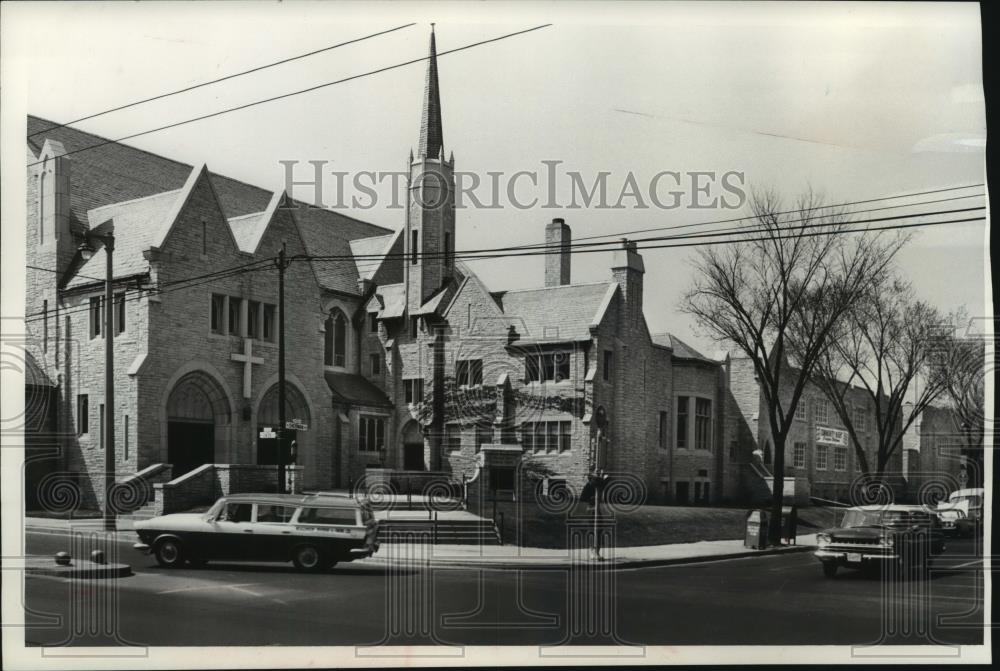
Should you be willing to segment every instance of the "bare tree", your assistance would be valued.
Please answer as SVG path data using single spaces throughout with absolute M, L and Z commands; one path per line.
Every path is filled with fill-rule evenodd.
M 956 433 L 961 436 L 964 456 L 975 465 L 970 479 L 973 486 L 981 486 L 983 476 L 982 465 L 985 422 L 985 395 L 984 390 L 986 370 L 986 340 L 981 336 L 963 333 L 971 321 L 966 310 L 960 309 L 951 314 L 948 320 L 952 326 L 939 342 L 939 348 L 934 365 L 943 382 L 945 389 L 944 396 L 951 404 Z
M 811 380 L 830 401 L 852 441 L 862 474 L 869 481 L 882 482 L 888 462 L 901 446 L 904 434 L 921 413 L 945 392 L 945 380 L 934 362 L 940 348 L 942 315 L 926 302 L 917 300 L 910 284 L 895 275 L 886 275 L 855 301 L 838 324 L 813 369 Z M 871 464 L 859 437 L 860 431 L 849 392 L 853 385 L 864 390 L 866 399 L 864 423 L 868 421 L 868 408 L 872 408 L 877 440 L 875 463 Z M 908 399 L 913 403 L 909 416 L 904 416 L 903 407 Z
M 802 393 L 835 325 L 859 298 L 868 294 L 885 271 L 906 238 L 852 227 L 844 211 L 822 206 L 821 199 L 810 191 L 800 198 L 796 210 L 782 213 L 781 200 L 774 191 L 753 193 L 750 202 L 752 227 L 736 233 L 730 244 L 703 247 L 696 252 L 694 279 L 680 308 L 694 317 L 699 325 L 717 341 L 732 343 L 752 361 L 766 408 L 768 424 L 775 451 L 769 538 L 772 543 L 780 542 L 785 443 Z M 792 354 L 796 359 L 794 367 L 787 365 Z

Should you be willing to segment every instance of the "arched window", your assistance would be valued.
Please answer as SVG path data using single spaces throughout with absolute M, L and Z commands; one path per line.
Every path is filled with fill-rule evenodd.
M 346 367 L 347 337 L 347 320 L 340 310 L 334 309 L 324 323 L 324 366 Z

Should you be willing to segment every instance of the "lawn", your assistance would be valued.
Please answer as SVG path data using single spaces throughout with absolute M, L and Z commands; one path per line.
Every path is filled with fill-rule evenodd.
M 619 546 L 643 546 L 693 542 L 705 540 L 724 540 L 743 539 L 745 532 L 745 522 L 748 508 L 724 507 L 642 506 L 633 511 L 615 514 L 616 542 Z M 568 541 L 567 527 L 589 526 L 593 519 L 593 510 L 583 503 L 579 503 L 567 513 L 557 514 L 543 510 L 536 505 L 523 505 L 518 508 L 516 503 L 506 502 L 497 504 L 497 511 L 503 513 L 503 538 L 505 544 L 519 544 L 526 547 L 551 548 L 565 548 Z M 835 525 L 835 509 L 809 507 L 798 510 L 797 534 L 810 533 Z M 481 513 L 488 518 L 493 512 L 489 507 Z M 522 517 L 519 525 L 516 520 L 519 513 Z

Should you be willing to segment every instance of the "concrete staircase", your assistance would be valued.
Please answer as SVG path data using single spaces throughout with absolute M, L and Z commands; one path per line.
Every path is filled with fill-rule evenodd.
M 480 545 L 502 545 L 502 540 L 498 530 L 492 521 L 485 519 L 399 519 L 384 519 L 379 522 L 379 541 L 383 543 L 394 543 Z
M 155 500 L 150 500 L 149 502 L 133 511 L 127 515 L 119 516 L 120 519 L 124 517 L 132 521 L 137 521 L 149 519 L 158 515 L 156 511 L 156 504 Z

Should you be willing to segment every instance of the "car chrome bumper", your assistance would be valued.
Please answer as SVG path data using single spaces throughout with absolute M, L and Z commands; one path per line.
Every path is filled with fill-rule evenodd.
M 354 558 L 364 558 L 369 557 L 376 553 L 379 548 L 379 544 L 377 543 L 370 547 L 353 548 L 349 551 L 353 559 Z
M 847 554 L 860 554 L 862 561 L 869 561 L 896 560 L 900 557 L 896 554 L 882 554 L 860 553 L 831 550 L 818 550 L 814 552 L 814 556 L 822 561 L 837 560 L 847 562 Z
M 134 544 L 133 545 L 133 549 L 147 554 L 151 551 L 151 547 L 147 544 L 139 542 Z

